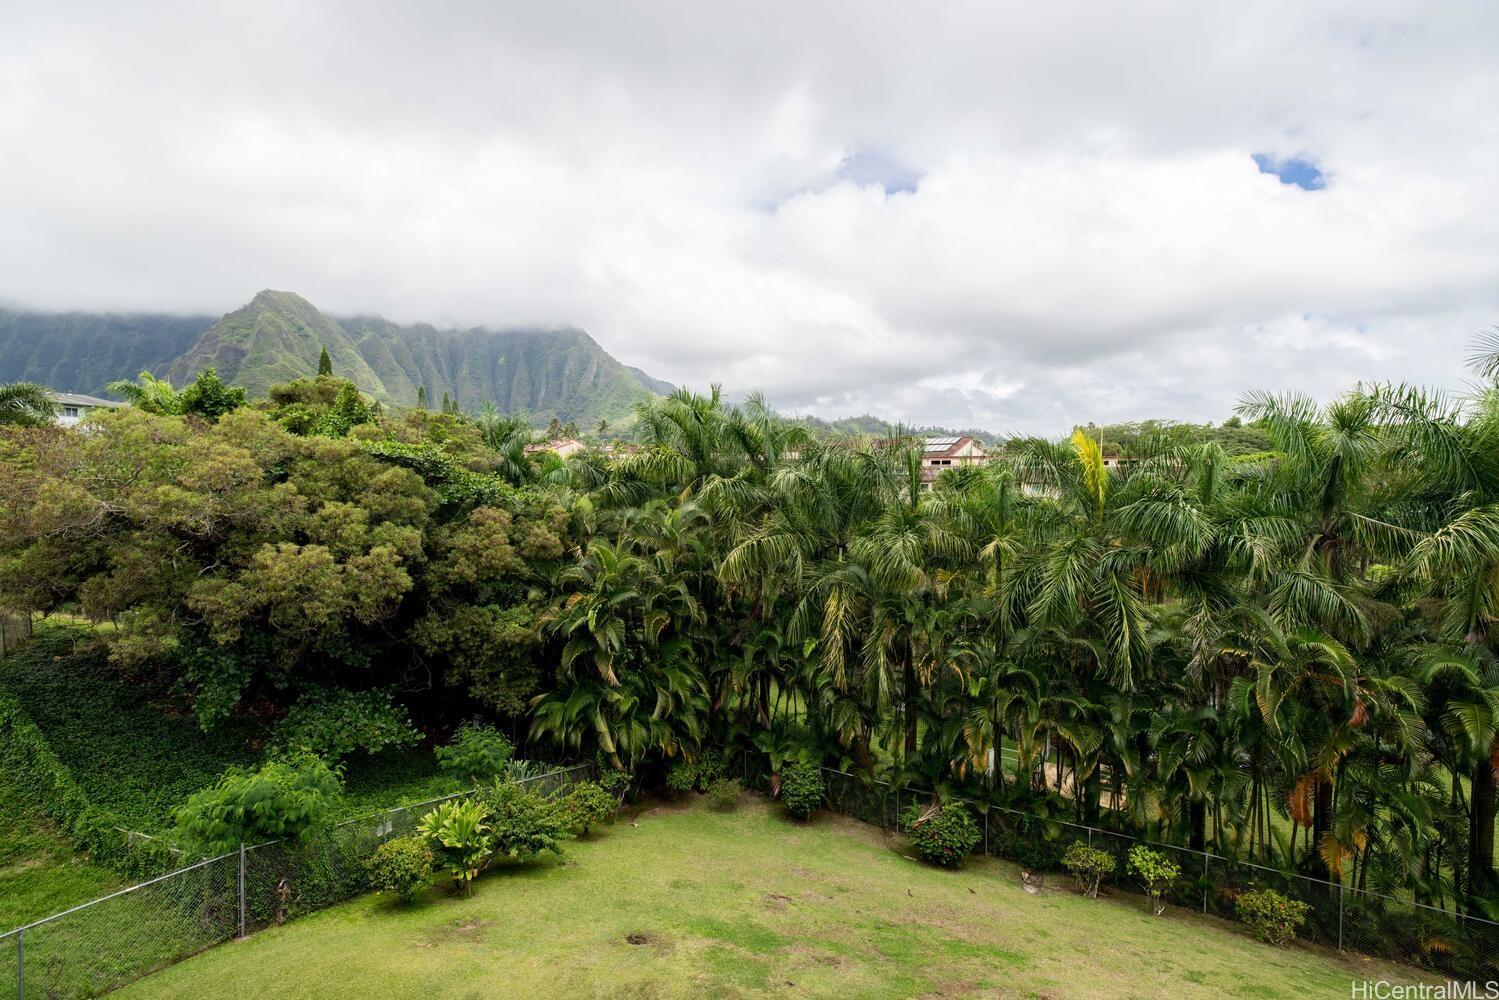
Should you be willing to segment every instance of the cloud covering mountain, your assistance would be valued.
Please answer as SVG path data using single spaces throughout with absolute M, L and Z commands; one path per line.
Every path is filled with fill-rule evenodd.
M 21 2 L 0 19 L 0 297 L 43 309 L 226 311 L 251 287 L 297 288 L 327 312 L 464 326 L 577 325 L 656 376 L 681 384 L 763 388 L 778 408 L 830 416 L 868 411 L 912 421 L 1058 433 L 1076 420 L 1218 419 L 1248 386 L 1331 393 L 1359 378 L 1450 382 L 1471 337 L 1499 321 L 1498 63 L 1499 7 L 1465 2 L 1211 5 L 973 4 L 448 4 L 401 9 L 323 3 L 67 5 Z

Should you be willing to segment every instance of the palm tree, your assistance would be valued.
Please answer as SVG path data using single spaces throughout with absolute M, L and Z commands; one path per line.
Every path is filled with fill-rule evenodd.
M 27 382 L 19 382 L 0 386 L 0 425 L 25 426 L 36 426 L 50 423 L 56 411 L 56 405 L 49 390 L 40 384 Z
M 109 383 L 109 391 L 123 398 L 133 406 L 146 412 L 159 415 L 176 415 L 182 413 L 183 407 L 181 397 L 168 380 L 156 378 L 150 371 L 142 370 L 136 381 L 120 380 Z

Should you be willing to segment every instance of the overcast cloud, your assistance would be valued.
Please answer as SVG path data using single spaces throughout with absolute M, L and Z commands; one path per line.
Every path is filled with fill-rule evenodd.
M 264 287 L 295 290 L 326 310 L 467 325 L 580 324 L 618 358 L 677 383 L 763 389 L 781 409 L 835 416 L 867 411 L 912 421 L 1058 434 L 1077 422 L 1162 417 L 1222 420 L 1245 388 L 1301 389 L 1326 397 L 1362 378 L 1458 384 L 1468 341 L 1499 318 L 1499 5 L 1475 2 L 1025 4 L 972 3 L 425 3 L 12 3 L 0 8 L 0 298 L 38 307 L 227 312 Z M 1320 188 L 1303 189 L 1259 168 L 1255 153 L 1271 164 L 1296 159 L 1320 172 Z

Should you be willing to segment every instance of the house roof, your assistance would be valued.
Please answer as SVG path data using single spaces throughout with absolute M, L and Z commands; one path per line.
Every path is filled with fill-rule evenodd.
M 970 435 L 931 437 L 925 440 L 923 451 L 924 456 L 952 456 L 973 440 Z
M 60 392 L 49 393 L 53 399 L 58 405 L 92 407 L 117 408 L 128 405 L 119 401 L 108 400 L 84 394 Z
M 540 443 L 525 446 L 524 450 L 525 454 L 534 454 L 547 451 L 552 451 L 560 453 L 570 449 L 575 449 L 583 447 L 582 442 L 574 438 L 567 438 Z

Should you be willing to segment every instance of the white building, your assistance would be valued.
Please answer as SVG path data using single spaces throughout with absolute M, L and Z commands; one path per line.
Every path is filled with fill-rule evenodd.
M 118 408 L 127 405 L 121 402 L 103 399 L 83 394 L 56 392 L 52 392 L 51 397 L 57 405 L 56 419 L 59 424 L 70 427 L 75 426 L 94 410 Z

